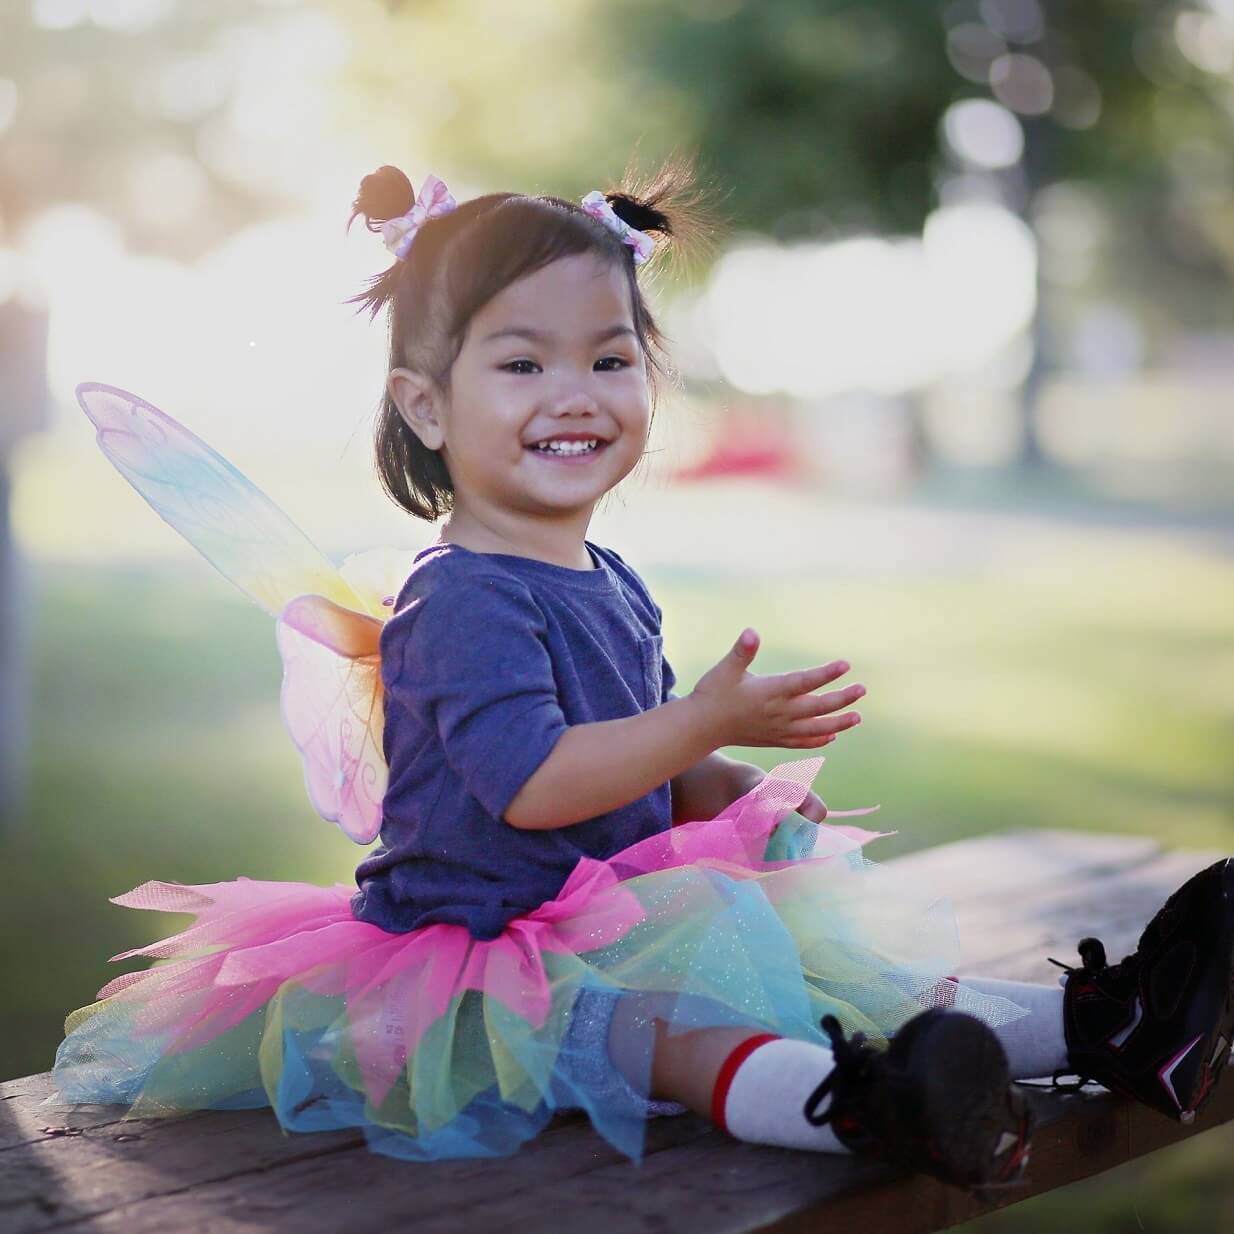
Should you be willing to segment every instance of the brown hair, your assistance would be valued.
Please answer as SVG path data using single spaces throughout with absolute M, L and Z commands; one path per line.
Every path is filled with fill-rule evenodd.
M 557 197 L 496 193 L 461 202 L 455 210 L 422 224 L 406 257 L 370 280 L 366 291 L 345 301 L 370 310 L 370 320 L 389 304 L 390 368 L 407 367 L 429 376 L 443 392 L 449 390 L 449 375 L 473 315 L 507 286 L 562 257 L 592 252 L 625 268 L 629 282 L 635 330 L 647 360 L 654 409 L 656 378 L 669 372 L 663 337 L 644 300 L 631 249 L 577 204 Z M 387 388 L 383 396 L 375 430 L 375 463 L 383 487 L 396 503 L 416 517 L 431 521 L 453 508 L 454 489 L 441 452 L 428 449 L 404 421 Z M 678 255 L 684 238 L 702 238 L 709 229 L 690 162 L 673 158 L 646 184 L 627 173 L 621 188 L 604 193 L 614 213 L 631 227 L 658 236 L 657 251 L 648 267 L 656 267 L 667 238 Z M 388 165 L 363 178 L 347 227 L 361 214 L 371 232 L 408 212 L 415 200 L 411 182 L 398 168 Z

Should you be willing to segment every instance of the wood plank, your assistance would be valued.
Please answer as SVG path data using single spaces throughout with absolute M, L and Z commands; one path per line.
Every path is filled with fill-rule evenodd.
M 1002 832 L 954 842 L 907 854 L 885 863 L 900 872 L 908 873 L 941 896 L 946 896 L 958 910 L 972 902 L 983 901 L 1006 905 L 1009 898 L 1035 902 L 1040 894 L 1061 883 L 1094 877 L 1103 878 L 1151 860 L 1162 848 L 1153 838 L 1043 829 Z M 870 857 L 877 862 L 877 841 L 870 845 Z
M 1101 938 L 1111 963 L 1119 961 L 1134 948 L 1145 925 L 1173 891 L 1194 874 L 1225 855 L 1219 852 L 1194 850 L 1160 853 L 1150 860 L 1101 878 L 1061 882 L 1033 897 L 1029 912 L 1016 913 L 1014 899 L 1002 906 L 968 903 L 956 908 L 957 927 L 973 972 L 1014 979 L 1055 983 L 1062 971 L 1048 961 L 1050 956 L 1072 966 L 1080 963 L 1077 947 L 1081 938 L 1092 935 Z
M 419 1234 L 451 1234 L 470 1229 L 521 1234 L 560 1222 L 600 1234 L 632 1234 L 670 1228 L 682 1234 L 736 1234 L 756 1230 L 792 1232 L 871 1229 L 883 1234 L 927 1234 L 1090 1175 L 1234 1118 L 1234 1086 L 1223 1085 L 1209 1110 L 1189 1129 L 1105 1092 L 1059 1097 L 1032 1095 L 1042 1118 L 1027 1182 L 983 1201 L 921 1175 L 905 1176 L 866 1161 L 735 1144 L 697 1119 L 663 1120 L 641 1168 L 619 1159 L 579 1124 L 552 1129 L 517 1157 L 506 1161 L 416 1164 L 391 1161 L 355 1147 L 294 1155 L 278 1169 L 256 1160 L 250 1167 L 191 1185 L 182 1174 L 168 1169 L 157 1192 L 137 1193 L 109 1208 L 57 1203 L 47 1211 L 29 1205 L 30 1225 L 10 1225 L 7 1197 L 0 1211 L 2 1229 L 124 1231 L 129 1234 L 208 1230 L 219 1234 L 294 1226 L 298 1234 L 386 1232 L 395 1221 Z M 123 1158 L 116 1150 L 109 1157 L 113 1170 Z
M 40 1141 L 57 1132 L 77 1131 L 142 1120 L 124 1120 L 123 1107 L 100 1105 L 80 1105 L 67 1107 L 59 1104 L 43 1105 L 55 1092 L 50 1073 L 43 1073 L 0 1083 L 0 1154 L 16 1146 Z
M 223 1177 L 236 1168 L 264 1170 L 307 1157 L 315 1159 L 361 1142 L 359 1132 L 332 1132 L 312 1137 L 283 1135 L 270 1111 L 201 1112 L 165 1119 L 115 1119 L 116 1107 L 91 1105 L 60 1111 L 50 1120 L 45 1106 L 22 1111 L 17 1112 L 27 1134 L 38 1129 L 42 1133 L 0 1151 L 0 1230 L 18 1232 L 50 1229 L 123 1206 L 149 1194 L 194 1187 L 200 1181 Z M 0 1118 L 7 1119 L 13 1103 L 0 1107 Z
M 297 1230 L 377 1229 L 408 1217 L 408 1194 L 414 1194 L 416 1214 L 451 1213 L 464 1200 L 478 1202 L 508 1194 L 537 1196 L 527 1203 L 542 1206 L 568 1178 L 606 1165 L 629 1164 L 576 1117 L 561 1120 L 511 1159 L 414 1163 L 395 1160 L 366 1151 L 360 1132 L 279 1135 L 268 1110 L 193 1114 L 185 1119 L 144 1120 L 147 1130 L 134 1139 L 113 1125 L 70 1140 L 56 1138 L 10 1151 L 16 1167 L 0 1177 L 0 1230 L 7 1234 L 80 1228 L 143 1231 L 259 1228 L 252 1223 L 260 1213 L 262 1229 L 273 1212 L 294 1212 Z M 655 1123 L 648 1134 L 650 1155 L 712 1131 L 702 1119 L 674 1119 Z
M 878 1229 L 881 1234 L 923 1234 L 1096 1172 L 1234 1117 L 1234 1081 L 1224 1081 L 1206 1114 L 1189 1129 L 1101 1090 L 1066 1097 L 1032 1091 L 1042 1121 L 1027 1185 L 984 1202 L 923 1176 L 902 1176 L 870 1162 L 736 1144 L 694 1116 L 656 1121 L 649 1128 L 647 1157 L 639 1168 L 625 1161 L 578 1118 L 562 1119 L 514 1158 L 418 1164 L 384 1158 L 367 1150 L 359 1131 L 281 1135 L 270 1111 L 201 1112 L 174 1119 L 125 1119 L 107 1106 L 57 1107 L 40 1104 L 51 1090 L 50 1076 L 35 1076 L 0 1084 L 0 1233 L 39 1234 L 53 1230 L 245 1231 L 295 1226 L 298 1234 L 387 1230 L 393 1222 L 426 1234 L 472 1229 L 519 1232 L 563 1224 L 601 1234 L 657 1230 L 725 1232 Z M 896 860 L 952 898 L 974 970 L 995 976 L 1056 981 L 1046 953 L 1072 963 L 1077 939 L 1088 932 L 1102 936 L 1113 960 L 1131 947 L 1146 920 L 1175 886 L 1220 854 L 1162 852 L 1154 842 L 1132 838 L 1033 832 L 980 838 Z

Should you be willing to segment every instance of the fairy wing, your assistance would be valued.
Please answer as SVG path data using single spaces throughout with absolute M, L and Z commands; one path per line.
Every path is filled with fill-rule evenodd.
M 129 392 L 99 383 L 82 383 L 76 391 L 79 404 L 96 427 L 100 449 L 150 505 L 242 592 L 276 618 L 277 641 L 284 662 L 281 714 L 303 759 L 307 789 L 315 809 L 358 843 L 369 843 L 377 833 L 387 774 L 382 751 L 382 693 L 378 638 L 397 589 L 397 564 L 404 556 L 383 550 L 352 557 L 338 569 L 273 502 L 216 451 L 164 412 Z
M 312 544 L 305 534 L 234 466 L 185 427 L 140 397 L 118 388 L 98 383 L 82 383 L 75 388 L 78 402 L 96 428 L 100 450 L 156 512 L 248 597 L 275 617 L 297 595 L 319 594 L 342 606 L 361 609 L 363 603 L 326 556 Z
M 382 752 L 383 716 L 379 644 L 382 622 L 339 606 L 323 597 L 308 595 L 291 600 L 277 621 L 277 641 L 284 665 L 281 705 L 283 720 L 303 758 L 307 791 L 317 813 L 339 825 L 355 843 L 370 843 L 380 830 L 382 801 L 389 776 Z
M 382 613 L 380 619 L 344 608 L 320 596 L 302 596 L 288 603 L 277 622 L 277 638 L 285 669 L 281 699 L 283 719 L 303 758 L 307 790 L 316 810 L 359 844 L 371 843 L 381 828 L 381 804 L 389 778 L 383 751 L 383 695 L 380 671 L 380 634 L 406 573 L 405 553 L 379 548 L 346 558 L 339 570 L 363 601 L 368 612 Z

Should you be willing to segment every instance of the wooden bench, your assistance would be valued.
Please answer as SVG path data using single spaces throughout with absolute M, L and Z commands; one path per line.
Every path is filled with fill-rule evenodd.
M 693 1116 L 653 1122 L 646 1156 L 638 1169 L 624 1160 L 577 1118 L 561 1119 L 513 1159 L 415 1164 L 383 1158 L 366 1150 L 360 1131 L 281 1135 L 269 1110 L 197 1113 L 169 1120 L 120 1120 L 116 1106 L 41 1106 L 51 1089 L 48 1074 L 0 1084 L 0 1231 L 9 1234 L 70 1230 L 145 1232 L 288 1230 L 300 1234 L 402 1230 L 456 1234 L 462 1230 L 532 1234 L 550 1231 L 627 1232 L 876 1231 L 880 1234 L 923 1234 L 1096 1173 L 1234 1118 L 1234 1079 L 1225 1079 L 1203 1114 L 1187 1127 L 1099 1089 L 1068 1095 L 1029 1090 L 1039 1121 L 1027 1183 L 984 1203 L 922 1175 L 906 1176 L 871 1162 L 740 1145 Z M 1037 830 L 989 836 L 912 854 L 896 861 L 953 898 L 969 971 L 1053 983 L 1060 972 L 1045 957 L 1076 963 L 1075 944 L 1087 933 L 1101 936 L 1113 961 L 1130 950 L 1146 920 L 1176 885 L 1223 854 L 1163 851 L 1150 839 Z

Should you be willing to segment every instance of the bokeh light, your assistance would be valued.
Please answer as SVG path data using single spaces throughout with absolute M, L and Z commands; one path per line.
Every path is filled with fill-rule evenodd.
M 997 169 L 1011 167 L 1021 159 L 1024 147 L 1023 131 L 1013 112 L 990 100 L 968 99 L 953 104 L 944 114 L 942 122 L 943 133 L 950 149 L 961 160 L 980 168 Z
M 927 219 L 920 239 L 857 238 L 828 245 L 749 245 L 722 257 L 696 310 L 701 314 L 699 334 L 710 340 L 720 371 L 736 388 L 759 395 L 778 391 L 807 399 L 854 390 L 902 394 L 947 374 L 979 365 L 1026 325 L 1035 304 L 1035 241 L 1029 228 L 1002 207 L 977 203 L 937 210 Z

